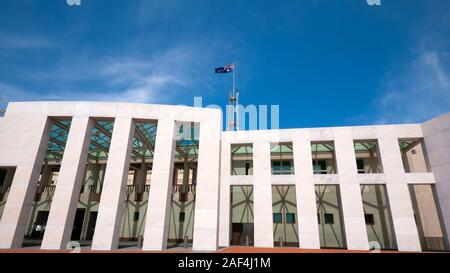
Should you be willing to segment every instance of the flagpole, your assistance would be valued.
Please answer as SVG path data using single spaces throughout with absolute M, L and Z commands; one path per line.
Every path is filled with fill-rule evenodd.
M 236 67 L 236 62 L 233 62 L 233 87 L 235 91 L 234 90 L 235 102 L 236 111 L 235 109 L 236 116 L 235 120 L 235 130 L 238 131 L 239 129 L 239 100 L 238 102 L 239 93 L 237 89 L 236 91 L 236 74 L 235 76 L 237 65 Z

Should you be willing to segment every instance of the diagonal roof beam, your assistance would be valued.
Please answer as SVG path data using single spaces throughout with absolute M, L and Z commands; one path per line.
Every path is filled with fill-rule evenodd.
M 65 147 L 66 143 L 55 138 L 51 137 L 50 136 L 50 141 L 62 147 L 59 147 L 63 149 Z
M 103 146 L 96 142 L 91 140 L 91 141 L 90 143 L 106 153 L 108 153 L 108 149 L 107 149 Z
M 154 146 L 149 142 L 145 136 L 145 135 L 137 125 L 136 128 L 136 132 L 135 137 L 139 140 L 150 150 L 154 150 Z
M 101 132 L 108 137 L 110 138 L 108 139 L 112 139 L 112 134 L 98 123 L 97 121 L 94 121 L 94 127 L 100 131 Z
M 55 125 L 64 130 L 68 132 L 69 132 L 70 127 L 64 124 L 58 120 L 54 119 L 52 119 L 52 121 Z

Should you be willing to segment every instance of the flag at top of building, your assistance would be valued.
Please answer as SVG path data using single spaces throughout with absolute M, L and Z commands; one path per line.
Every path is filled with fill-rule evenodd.
M 215 73 L 226 73 L 233 72 L 234 66 L 234 64 L 228 64 L 228 65 L 221 67 L 215 68 Z

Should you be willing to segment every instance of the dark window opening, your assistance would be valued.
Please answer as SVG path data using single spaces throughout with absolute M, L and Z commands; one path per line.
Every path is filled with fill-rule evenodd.
M 282 214 L 280 213 L 273 213 L 273 222 L 276 223 L 282 223 Z
M 295 222 L 295 214 L 293 213 L 287 213 L 286 216 L 286 223 L 290 224 L 294 224 Z
M 374 222 L 374 215 L 372 214 L 364 214 L 366 225 L 372 225 L 376 224 Z
M 179 222 L 184 222 L 185 220 L 185 212 L 179 212 Z
M 359 174 L 364 173 L 365 173 L 364 160 L 362 159 L 356 159 L 357 169 L 357 170 Z
M 140 214 L 139 211 L 135 211 L 134 214 L 133 220 L 136 221 L 140 220 L 139 219 Z
M 313 166 L 314 174 L 326 174 L 327 172 L 327 167 L 326 160 L 313 160 Z
M 325 212 L 324 217 L 325 224 L 334 224 L 334 215 L 331 213 L 326 213 Z

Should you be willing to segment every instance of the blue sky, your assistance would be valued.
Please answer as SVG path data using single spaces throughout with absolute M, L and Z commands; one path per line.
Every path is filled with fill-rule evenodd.
M 236 60 L 238 68 L 237 84 L 240 91 L 242 104 L 269 105 L 280 104 L 280 128 L 288 128 L 420 122 L 450 110 L 450 1 L 434 0 L 381 0 L 381 6 L 368 6 L 365 0 L 341 0 L 213 1 L 209 0 L 183 1 L 171 1 L 135 0 L 131 1 L 81 0 L 81 6 L 68 6 L 65 0 L 1 0 L 0 5 L 0 96 L 10 101 L 39 100 L 83 100 L 116 101 L 193 105 L 194 96 L 202 96 L 204 105 L 215 104 L 225 107 L 231 76 L 213 74 L 213 68 Z

